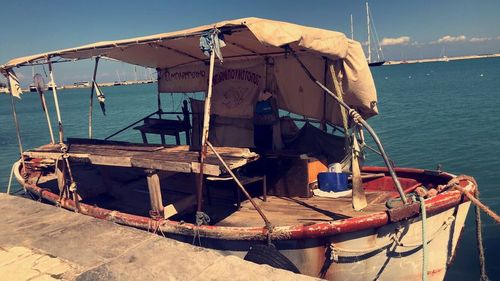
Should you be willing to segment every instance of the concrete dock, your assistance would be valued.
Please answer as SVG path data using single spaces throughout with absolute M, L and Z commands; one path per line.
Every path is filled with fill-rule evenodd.
M 225 256 L 220 253 L 168 239 L 158 235 L 78 214 L 59 208 L 30 200 L 0 193 L 0 280 L 80 280 L 232 280 L 320 280 L 263 265 L 252 264 L 234 256 Z

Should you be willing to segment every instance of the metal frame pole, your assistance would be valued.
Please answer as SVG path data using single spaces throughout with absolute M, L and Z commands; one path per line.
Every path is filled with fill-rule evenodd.
M 163 112 L 162 107 L 161 100 L 160 83 L 161 70 L 160 68 L 156 68 L 157 74 L 157 105 L 158 111 L 157 109 L 158 116 L 161 120 Z
M 98 66 L 99 61 L 100 57 L 96 57 L 95 59 L 95 63 L 92 81 L 90 97 L 89 113 L 88 118 L 88 123 L 89 121 L 88 128 L 88 133 L 89 139 L 92 139 L 92 127 L 93 107 L 93 99 L 94 89 L 96 81 L 96 77 Z
M 59 143 L 63 143 L 64 139 L 63 126 L 60 111 L 57 93 L 56 84 L 54 78 L 52 64 L 49 58 L 47 60 L 49 68 L 49 73 L 51 81 L 50 80 L 50 85 L 52 85 L 52 90 L 56 112 L 58 120 L 59 138 Z
M 54 144 L 55 142 L 52 126 L 48 109 L 46 102 L 45 96 L 42 90 L 40 93 L 40 97 L 43 109 L 44 112 L 47 120 L 48 126 L 49 131 L 51 140 L 51 144 Z
M 7 82 L 9 89 L 11 100 L 11 105 L 13 117 L 13 120 L 15 125 L 16 133 L 18 144 L 20 154 L 20 158 L 23 165 L 23 170 L 26 169 L 23 152 L 22 140 L 21 140 L 19 123 L 18 122 L 15 104 L 13 94 L 12 85 L 11 85 L 9 77 L 7 77 Z
M 367 129 L 380 151 L 383 159 L 386 165 L 395 185 L 398 192 L 403 202 L 407 205 L 407 200 L 405 196 L 404 191 L 399 181 L 389 160 L 381 142 L 377 135 L 371 126 L 353 109 L 348 106 L 344 101 L 340 99 L 324 85 L 316 79 L 303 63 L 298 56 L 293 50 L 289 49 L 291 53 L 298 62 L 308 77 L 316 84 L 322 89 L 330 95 L 333 99 L 347 110 L 350 114 L 357 115 L 355 119 L 360 124 Z

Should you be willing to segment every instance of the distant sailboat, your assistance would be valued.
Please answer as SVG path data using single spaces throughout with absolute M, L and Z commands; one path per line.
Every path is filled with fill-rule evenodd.
M 29 91 L 32 92 L 37 92 L 37 89 L 34 83 L 31 83 L 29 86 Z M 32 78 L 32 80 L 35 75 L 34 66 L 32 66 L 32 76 L 31 76 Z
M 446 53 L 445 49 L 445 45 L 443 45 L 443 47 L 441 51 L 441 55 L 439 61 L 448 62 L 449 60 L 445 53 Z
M 384 64 L 385 62 L 384 55 L 383 57 L 382 49 L 379 42 L 378 37 L 376 30 L 374 25 L 375 36 L 374 39 L 375 45 L 375 48 L 377 56 L 377 60 L 376 61 L 372 60 L 372 49 L 371 45 L 372 37 L 371 31 L 370 12 L 368 2 L 366 2 L 367 25 L 367 27 L 368 41 L 367 39 L 368 47 L 368 56 L 367 61 L 370 67 L 371 66 L 380 66 Z M 352 16 L 351 19 L 352 21 Z
M 351 13 L 350 16 L 350 27 L 351 35 L 351 39 L 354 40 L 354 36 L 353 21 L 353 17 Z

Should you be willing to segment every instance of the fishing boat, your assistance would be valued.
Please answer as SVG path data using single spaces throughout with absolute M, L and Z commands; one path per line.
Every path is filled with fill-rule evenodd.
M 8 79 L 16 128 L 22 125 L 17 122 L 14 99 L 21 94 L 14 68 L 47 63 L 51 85 L 55 85 L 54 64 L 94 58 L 95 64 L 89 101 L 88 138 L 66 138 L 56 88 L 52 91 L 59 132 L 47 144 L 23 151 L 21 135 L 17 134 L 21 157 L 13 166 L 15 178 L 34 199 L 86 215 L 153 232 L 181 241 L 239 256 L 247 260 L 330 280 L 421 280 L 442 280 L 455 254 L 470 204 L 464 193 L 476 194 L 477 186 L 472 177 L 454 175 L 440 170 L 429 170 L 394 166 L 375 132 L 366 120 L 378 114 L 376 89 L 361 44 L 338 32 L 259 18 L 243 18 L 172 32 L 115 41 L 108 41 L 14 59 L 0 66 L 1 73 Z M 104 97 L 95 83 L 100 58 L 107 58 L 158 70 L 157 107 L 143 118 L 101 139 L 93 138 L 93 103 L 96 98 L 104 111 Z M 170 93 L 184 98 L 180 111 L 165 111 L 161 96 Z M 385 166 L 363 166 L 364 150 L 375 150 L 383 159 Z M 129 129 L 142 136 L 142 144 L 115 140 L 116 136 Z M 197 99 L 187 93 L 202 92 L 204 99 Z M 159 142 L 152 142 L 151 136 L 159 136 Z M 43 110 L 49 110 L 42 98 Z

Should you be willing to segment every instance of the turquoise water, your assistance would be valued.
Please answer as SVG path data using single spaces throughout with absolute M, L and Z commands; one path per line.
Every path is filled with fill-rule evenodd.
M 473 60 L 385 66 L 372 69 L 378 90 L 380 115 L 369 120 L 379 135 L 389 155 L 397 166 L 404 166 L 433 169 L 438 164 L 442 164 L 444 170 L 458 174 L 474 175 L 479 184 L 482 200 L 494 210 L 500 213 L 500 197 L 497 193 L 500 176 L 500 91 L 500 59 L 479 59 Z M 106 98 L 107 117 L 102 115 L 98 106 L 94 107 L 94 138 L 102 138 L 156 110 L 156 84 L 103 88 Z M 25 148 L 30 148 L 50 142 L 45 118 L 41 110 L 38 94 L 27 94 L 16 104 Z M 87 137 L 88 88 L 58 91 L 66 137 Z M 11 165 L 19 156 L 10 107 L 10 98 L 6 95 L 0 95 L 0 192 L 5 190 Z M 447 280 L 478 280 L 478 265 L 474 229 L 474 216 L 471 210 L 455 260 L 447 275 Z M 485 248 L 489 275 L 492 280 L 500 279 L 500 269 L 497 265 L 500 257 L 500 228 L 493 223 L 491 219 L 483 215 Z M 115 139 L 120 140 L 142 141 L 137 132 L 129 130 Z M 164 110 L 179 110 L 177 101 L 172 109 L 171 95 L 163 95 Z M 56 119 L 50 91 L 47 95 L 53 123 Z M 378 156 L 369 154 L 369 164 L 383 164 Z

